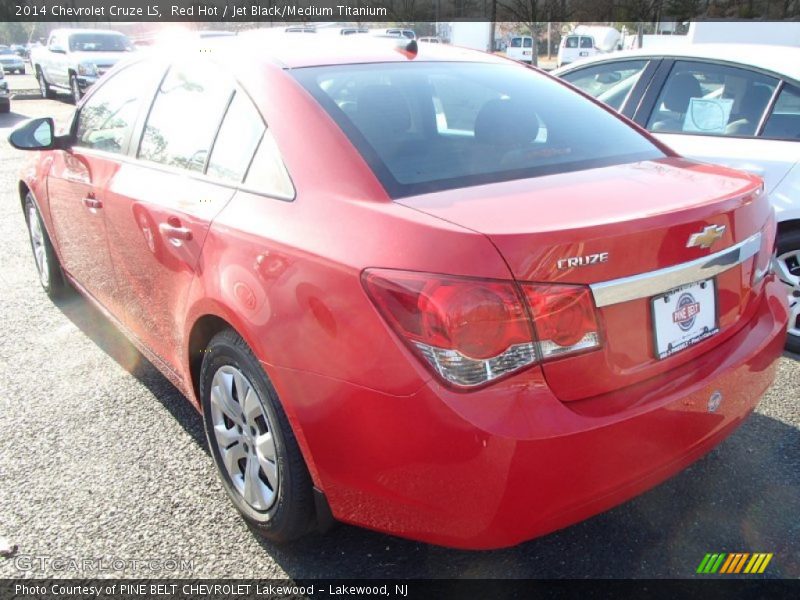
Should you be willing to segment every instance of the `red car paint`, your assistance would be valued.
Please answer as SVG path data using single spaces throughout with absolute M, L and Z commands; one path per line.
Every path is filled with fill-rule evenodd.
M 757 177 L 684 160 L 669 152 L 663 159 L 448 190 L 392 200 L 361 154 L 319 104 L 285 70 L 323 64 L 424 61 L 508 63 L 492 56 L 444 48 L 424 48 L 417 57 L 387 49 L 323 51 L 306 43 L 277 50 L 278 61 L 259 58 L 263 53 L 220 50 L 213 55 L 247 89 L 274 135 L 297 193 L 291 203 L 125 158 L 72 149 L 43 152 L 23 174 L 20 191 L 32 191 L 69 279 L 125 331 L 149 359 L 198 407 L 197 375 L 204 345 L 222 323 L 233 327 L 253 349 L 278 392 L 315 483 L 338 520 L 398 535 L 454 547 L 489 548 L 511 545 L 584 519 L 650 488 L 710 450 L 745 419 L 773 379 L 788 319 L 783 292 L 771 273 L 754 284 L 753 270 L 770 257 L 774 241 L 774 216 Z M 760 253 L 717 276 L 720 333 L 664 360 L 654 358 L 648 298 L 595 309 L 602 346 L 594 351 L 543 361 L 473 390 L 453 389 L 431 371 L 377 309 L 362 280 L 367 269 L 398 270 L 506 283 L 592 284 L 658 270 L 714 254 L 761 232 Z M 726 225 L 725 237 L 712 248 L 686 247 L 687 236 L 711 225 Z M 558 269 L 560 259 L 607 254 L 607 259 L 564 269 Z M 718 390 L 724 397 L 718 409 L 710 412 L 707 399 Z M 189 231 L 176 244 L 175 231 Z

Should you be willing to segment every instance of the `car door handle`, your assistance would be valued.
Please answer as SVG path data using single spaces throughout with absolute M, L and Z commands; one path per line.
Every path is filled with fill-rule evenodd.
M 95 198 L 93 194 L 90 194 L 84 197 L 82 201 L 85 206 L 90 209 L 100 209 L 103 205 L 101 201 Z
M 162 235 L 173 240 L 188 241 L 192 240 L 192 233 L 190 229 L 180 225 L 180 222 L 176 220 L 177 221 L 162 223 L 159 225 L 159 229 Z

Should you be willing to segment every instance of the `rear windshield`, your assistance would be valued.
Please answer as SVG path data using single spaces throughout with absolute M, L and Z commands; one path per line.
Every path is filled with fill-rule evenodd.
M 334 119 L 369 164 L 391 197 L 397 198 L 429 192 L 660 158 L 665 155 L 648 139 L 599 106 L 548 77 L 520 66 L 476 63 L 410 62 L 331 66 L 296 69 L 291 72 Z
M 74 52 L 78 51 L 87 52 L 110 52 L 130 50 L 132 46 L 126 37 L 122 35 L 108 34 L 82 33 L 80 34 L 73 34 L 69 36 L 69 49 Z

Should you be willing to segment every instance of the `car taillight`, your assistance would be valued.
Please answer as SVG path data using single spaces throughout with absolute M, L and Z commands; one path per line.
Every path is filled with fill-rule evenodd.
M 391 327 L 428 366 L 447 383 L 464 388 L 479 386 L 515 372 L 548 358 L 599 347 L 599 339 L 592 300 L 587 288 L 572 286 L 523 286 L 525 297 L 521 297 L 514 282 L 465 278 L 403 271 L 372 269 L 364 272 L 363 281 L 368 294 Z M 540 325 L 548 337 L 535 338 L 532 327 Z M 532 312 L 534 323 L 530 321 L 528 307 Z
M 594 303 L 589 289 L 584 286 L 524 284 L 522 288 L 531 311 L 541 357 L 544 360 L 551 358 L 598 348 L 600 344 L 599 328 L 596 320 Z

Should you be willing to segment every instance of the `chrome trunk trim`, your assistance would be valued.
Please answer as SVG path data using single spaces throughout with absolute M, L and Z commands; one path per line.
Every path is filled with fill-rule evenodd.
M 684 285 L 713 277 L 744 262 L 758 253 L 761 246 L 761 233 L 759 232 L 739 243 L 726 249 L 703 258 L 658 270 L 590 285 L 594 297 L 595 303 L 598 308 L 633 300 L 655 296 Z

